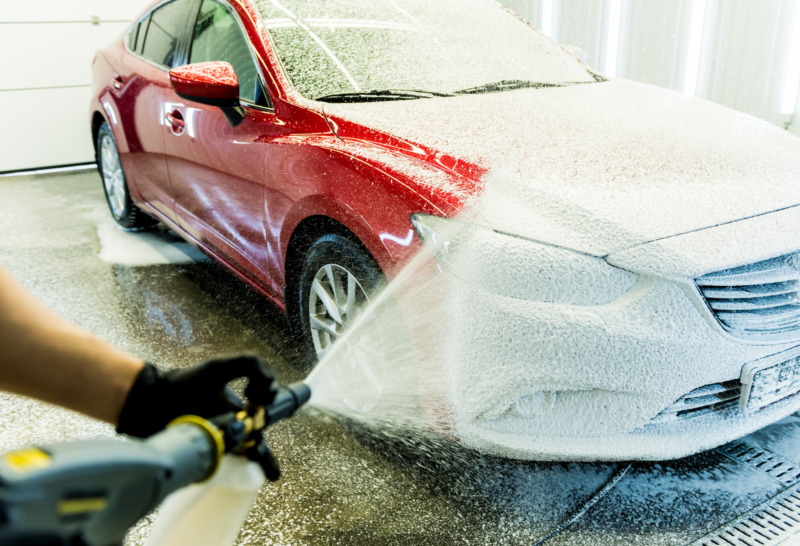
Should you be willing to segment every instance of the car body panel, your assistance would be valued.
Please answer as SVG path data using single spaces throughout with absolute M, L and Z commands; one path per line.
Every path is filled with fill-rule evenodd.
M 655 241 L 611 254 L 606 258 L 610 263 L 619 267 L 674 279 L 692 280 L 708 273 L 761 261 L 795 252 L 800 245 L 800 238 L 794 235 L 800 233 L 800 207 L 795 206 L 742 220 Z M 779 233 L 786 236 L 774 236 Z
M 268 168 L 273 185 L 267 200 L 268 215 L 270 226 L 280 227 L 280 240 L 284 255 L 292 234 L 304 219 L 316 216 L 328 217 L 347 227 L 367 248 L 390 280 L 418 246 L 419 241 L 414 234 L 409 219 L 412 213 L 421 211 L 441 213 L 442 209 L 415 190 L 415 185 L 385 165 L 375 166 L 368 151 L 375 146 L 346 143 L 332 135 L 306 136 L 298 138 L 284 138 L 273 143 Z M 404 158 L 394 157 L 394 162 L 403 162 Z M 384 151 L 385 158 L 392 157 Z
M 761 413 L 747 420 L 739 410 L 686 420 L 695 423 L 693 438 L 689 424 L 677 422 L 662 427 L 650 426 L 664 410 L 686 394 L 706 386 L 738 381 L 746 364 L 777 353 L 798 348 L 796 343 L 746 343 L 725 334 L 705 307 L 691 279 L 683 283 L 638 273 L 635 285 L 620 297 L 601 305 L 580 305 L 528 300 L 499 294 L 490 287 L 476 285 L 445 273 L 449 278 L 441 282 L 446 315 L 452 320 L 439 334 L 438 343 L 445 348 L 437 358 L 442 369 L 438 374 L 451 396 L 452 434 L 465 444 L 489 452 L 531 459 L 614 459 L 619 460 L 680 457 L 736 438 L 766 424 Z M 800 408 L 800 397 L 781 405 L 780 418 Z M 501 358 L 503 373 L 485 373 L 496 365 Z M 525 412 L 524 419 L 518 415 L 521 406 Z
M 265 188 L 264 175 L 268 149 L 263 137 L 275 126 L 261 112 L 250 111 L 242 124 L 233 128 L 219 108 L 191 103 L 172 95 L 165 105 L 167 111 L 180 114 L 185 124 L 184 128 L 167 127 L 165 139 L 168 172 L 175 205 L 175 214 L 182 228 L 197 240 L 226 256 L 230 262 L 240 264 L 249 274 L 264 280 L 267 287 L 275 291 L 275 287 L 268 280 L 272 277 L 264 224 Z
M 170 183 L 166 171 L 166 160 L 164 150 L 164 135 L 160 121 L 166 94 L 170 89 L 168 76 L 162 69 L 135 57 L 126 54 L 121 37 L 100 53 L 93 67 L 95 85 L 103 85 L 102 91 L 96 93 L 92 108 L 103 112 L 113 131 L 119 149 L 121 162 L 129 180 L 129 184 L 136 197 L 164 216 L 174 220 Z

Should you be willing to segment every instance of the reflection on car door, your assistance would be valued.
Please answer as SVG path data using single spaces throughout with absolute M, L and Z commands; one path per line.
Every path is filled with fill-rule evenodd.
M 195 0 L 174 0 L 160 6 L 154 10 L 138 24 L 130 35 L 128 45 L 135 56 L 128 57 L 130 61 L 127 71 L 113 76 L 112 87 L 118 91 L 121 122 L 128 146 L 122 155 L 123 164 L 134 189 L 144 200 L 167 218 L 174 219 L 172 190 L 170 186 L 164 150 L 164 126 L 162 122 L 165 94 L 170 87 L 167 70 L 179 64 L 182 59 L 187 16 L 197 4 Z
M 164 142 L 163 128 L 160 122 L 160 107 L 164 98 L 164 72 L 142 61 L 136 60 L 131 63 L 135 71 L 126 75 L 122 69 L 118 77 L 126 83 L 120 93 L 120 97 L 128 107 L 119 109 L 120 122 L 119 126 L 124 132 L 124 137 L 127 147 L 121 147 L 120 155 L 131 189 L 150 205 L 166 217 L 172 217 L 172 199 L 170 192 L 163 146 Z
M 193 103 L 180 98 L 173 91 L 168 91 L 170 99 L 165 105 L 167 163 L 175 199 L 175 210 L 181 226 L 193 237 L 208 246 L 224 260 L 250 276 L 260 280 L 267 290 L 272 290 L 272 277 L 268 267 L 264 219 L 266 146 L 259 137 L 264 133 L 263 116 L 269 116 L 268 101 L 248 44 L 236 17 L 228 7 L 215 0 L 203 0 L 194 30 L 189 62 L 227 61 L 233 66 L 240 84 L 240 97 L 248 115 L 240 125 L 233 127 L 219 108 Z

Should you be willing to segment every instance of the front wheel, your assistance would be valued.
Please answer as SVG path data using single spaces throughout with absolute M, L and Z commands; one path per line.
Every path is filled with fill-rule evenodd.
M 386 284 L 385 277 L 372 257 L 359 245 L 347 237 L 336 234 L 326 234 L 313 242 L 306 256 L 299 283 L 298 307 L 305 347 L 312 362 L 325 361 L 325 377 L 336 399 L 355 411 L 367 412 L 376 406 L 385 388 L 386 374 L 386 330 L 383 326 L 379 311 L 374 306 L 375 297 Z
M 135 205 L 131 197 L 115 140 L 108 124 L 104 122 L 98 131 L 96 147 L 97 153 L 97 163 L 101 176 L 108 206 L 115 221 L 123 228 L 132 230 L 137 229 L 143 229 L 154 226 L 157 222 L 145 213 Z

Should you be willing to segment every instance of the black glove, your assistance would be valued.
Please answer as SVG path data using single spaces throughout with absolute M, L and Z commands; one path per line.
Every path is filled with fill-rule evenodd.
M 253 356 L 241 356 L 236 358 L 213 360 L 190 368 L 162 371 L 148 363 L 138 375 L 129 393 L 121 411 L 116 429 L 118 433 L 143 438 L 163 430 L 168 423 L 177 417 L 189 414 L 210 418 L 229 412 L 243 409 L 242 401 L 227 387 L 227 383 L 238 378 L 245 377 L 250 380 L 244 392 L 247 399 L 254 404 L 266 406 L 272 403 L 276 393 L 273 386 L 274 372 L 260 358 Z

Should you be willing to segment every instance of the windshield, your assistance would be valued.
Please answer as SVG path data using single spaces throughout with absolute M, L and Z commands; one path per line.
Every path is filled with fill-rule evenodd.
M 408 90 L 447 94 L 467 90 L 489 92 L 522 86 L 492 86 L 487 84 L 512 81 L 545 84 L 587 83 L 596 81 L 587 68 L 549 39 L 490 0 L 255 0 L 285 70 L 295 89 L 305 97 L 314 99 L 337 94 L 389 90 Z

